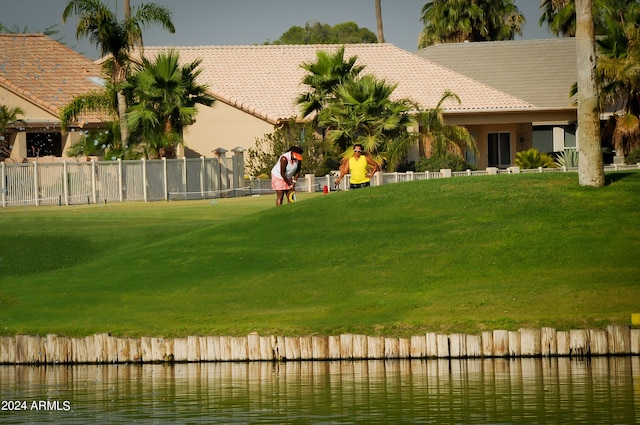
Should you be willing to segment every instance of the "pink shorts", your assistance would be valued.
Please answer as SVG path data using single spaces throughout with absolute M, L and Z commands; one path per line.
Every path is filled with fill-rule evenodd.
M 271 184 L 273 189 L 276 190 L 281 190 L 285 191 L 290 189 L 289 185 L 285 180 L 280 177 L 274 177 L 272 176 Z

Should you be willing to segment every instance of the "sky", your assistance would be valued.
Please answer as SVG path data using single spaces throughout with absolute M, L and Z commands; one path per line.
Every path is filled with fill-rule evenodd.
M 172 20 L 177 32 L 171 34 L 160 28 L 152 27 L 143 31 L 144 44 L 148 46 L 242 45 L 261 44 L 267 41 L 276 40 L 293 25 L 303 26 L 308 22 L 326 23 L 331 25 L 351 21 L 376 33 L 376 24 L 374 0 L 130 0 L 132 6 L 151 2 L 165 6 L 172 11 Z M 9 28 L 17 27 L 21 32 L 26 29 L 30 32 L 40 32 L 56 24 L 60 34 L 53 36 L 91 59 L 98 59 L 98 53 L 86 39 L 78 41 L 75 36 L 77 20 L 72 18 L 63 25 L 61 17 L 68 0 L 0 0 L 0 23 Z M 382 0 L 382 12 L 385 41 L 408 51 L 416 51 L 418 35 L 423 27 L 420 21 L 421 9 L 428 0 Z M 516 5 L 527 20 L 522 36 L 515 39 L 536 39 L 553 37 L 545 27 L 540 28 L 537 23 L 541 15 L 540 0 L 515 0 Z M 122 0 L 101 0 L 115 11 L 118 6 L 121 15 Z

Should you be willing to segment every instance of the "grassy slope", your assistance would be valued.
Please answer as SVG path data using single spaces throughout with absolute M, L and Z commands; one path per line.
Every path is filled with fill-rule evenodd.
M 299 203 L 275 209 L 273 197 L 144 204 L 114 204 L 56 208 L 0 209 L 0 334 L 33 333 L 84 335 L 99 332 L 136 336 L 233 335 L 257 331 L 262 334 L 338 334 L 344 332 L 406 336 L 428 331 L 476 333 L 484 329 L 516 329 L 523 326 L 598 327 L 611 323 L 628 323 L 630 314 L 640 308 L 640 211 L 639 206 L 640 172 L 609 174 L 610 184 L 601 189 L 578 187 L 576 174 L 511 175 L 412 182 L 328 195 L 299 195 Z

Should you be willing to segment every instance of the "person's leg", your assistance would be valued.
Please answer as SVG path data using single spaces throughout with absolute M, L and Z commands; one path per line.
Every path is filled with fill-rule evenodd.
M 277 190 L 276 193 L 277 198 L 276 201 L 276 206 L 281 206 L 283 201 L 283 199 L 285 192 L 284 190 Z

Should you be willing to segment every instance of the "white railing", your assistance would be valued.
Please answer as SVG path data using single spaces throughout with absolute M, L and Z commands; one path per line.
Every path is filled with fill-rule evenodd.
M 244 179 L 244 170 L 241 152 L 231 158 L 208 158 L 123 161 L 108 161 L 6 164 L 0 162 L 0 202 L 2 207 L 17 206 L 64 205 L 133 201 L 151 202 L 156 201 L 183 200 L 247 196 L 273 193 L 270 179 Z M 521 170 L 518 166 L 505 169 L 489 168 L 485 170 L 454 172 L 447 170 L 436 172 L 377 173 L 371 181 L 372 186 L 377 186 L 419 180 L 501 174 L 577 172 L 577 168 L 544 168 Z M 349 174 L 344 178 L 339 186 L 334 185 L 336 174 L 321 176 L 307 175 L 297 181 L 298 192 L 326 192 L 349 189 Z M 612 164 L 604 167 L 606 172 L 640 169 L 640 163 L 634 165 Z

